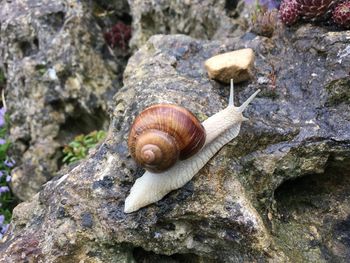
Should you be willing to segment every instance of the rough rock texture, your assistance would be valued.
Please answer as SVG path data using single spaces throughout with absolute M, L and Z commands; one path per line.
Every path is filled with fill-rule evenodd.
M 241 11 L 243 4 L 236 0 L 185 0 L 181 1 L 151 0 L 128 0 L 133 18 L 133 37 L 131 41 L 131 46 L 136 47 L 141 47 L 153 34 L 184 34 L 189 35 L 195 38 L 206 39 L 211 39 L 224 38 L 233 33 L 237 35 L 241 33 L 240 27 L 240 23 L 233 18 L 238 15 L 237 8 Z
M 116 16 L 120 18 L 127 16 L 129 16 L 130 11 L 129 7 L 128 2 L 127 0 L 95 0 L 97 1 L 93 1 L 93 4 L 95 8 L 95 11 L 100 11 L 105 12 L 106 10 L 113 13 Z M 90 1 L 90 5 L 92 2 L 92 1 Z
M 61 177 L 47 183 L 44 189 L 31 200 L 16 207 L 10 229 L 0 249 L 0 262 L 20 262 L 24 258 L 30 262 L 185 262 L 267 262 L 324 262 L 330 260 L 346 262 L 350 254 L 349 238 L 350 198 L 350 170 L 349 70 L 350 65 L 349 32 L 328 32 L 316 27 L 304 26 L 295 31 L 286 31 L 280 38 L 269 39 L 247 34 L 240 38 L 212 42 L 200 41 L 181 35 L 152 37 L 146 45 L 131 58 L 124 74 L 124 86 L 115 96 L 115 108 L 108 138 L 89 158 L 78 165 L 61 172 Z M 256 54 L 256 79 L 236 85 L 235 100 L 238 104 L 259 87 L 262 91 L 246 111 L 245 116 L 252 120 L 242 126 L 241 134 L 231 143 L 227 145 L 183 188 L 173 192 L 160 201 L 132 214 L 123 213 L 124 200 L 136 178 L 144 172 L 130 159 L 127 148 L 127 134 L 134 116 L 148 105 L 160 102 L 171 102 L 186 106 L 203 120 L 227 105 L 229 88 L 208 80 L 203 62 L 212 55 L 250 46 Z
M 6 98 L 11 124 L 10 137 L 13 142 L 15 155 L 19 165 L 13 172 L 12 190 L 20 199 L 25 200 L 32 196 L 40 189 L 41 185 L 50 179 L 60 166 L 61 147 L 72 139 L 76 135 L 105 127 L 108 121 L 107 106 L 117 89 L 121 86 L 121 74 L 124 68 L 126 58 L 115 58 L 112 51 L 105 44 L 102 30 L 93 12 L 96 8 L 91 1 L 84 4 L 80 1 L 70 0 L 57 1 L 53 0 L 39 1 L 28 1 L 16 0 L 14 1 L 1 1 L 0 18 L 0 67 L 5 73 L 7 79 Z

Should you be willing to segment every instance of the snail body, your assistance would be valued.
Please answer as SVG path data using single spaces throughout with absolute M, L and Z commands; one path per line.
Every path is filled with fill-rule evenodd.
M 147 170 L 141 177 L 136 180 L 130 191 L 129 195 L 126 199 L 124 213 L 130 213 L 136 211 L 145 206 L 158 201 L 170 192 L 183 186 L 192 179 L 193 176 L 198 173 L 201 168 L 215 155 L 215 153 L 239 134 L 241 123 L 247 119 L 242 114 L 243 111 L 254 98 L 260 90 L 251 95 L 240 107 L 235 107 L 233 103 L 233 84 L 231 80 L 231 90 L 230 94 L 229 105 L 224 109 L 210 117 L 202 123 L 206 135 L 204 136 L 205 140 L 204 145 L 197 148 L 195 154 L 183 160 L 177 160 L 176 163 L 160 173 Z

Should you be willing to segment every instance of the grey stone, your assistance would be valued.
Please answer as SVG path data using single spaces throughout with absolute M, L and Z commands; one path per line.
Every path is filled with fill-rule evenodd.
M 113 95 L 121 85 L 121 75 L 126 61 L 125 57 L 114 57 L 113 52 L 106 46 L 101 28 L 93 12 L 93 1 L 82 2 L 73 0 L 63 1 L 46 0 L 42 1 L 16 1 L 1 1 L 0 18 L 0 67 L 5 73 L 7 80 L 5 95 L 11 122 L 10 137 L 13 144 L 13 154 L 18 164 L 13 172 L 12 189 L 16 196 L 22 200 L 27 200 L 37 192 L 45 182 L 52 178 L 60 166 L 61 151 L 62 147 L 73 139 L 76 135 L 107 127 L 109 119 L 107 111 Z
M 108 136 L 102 145 L 75 167 L 68 167 L 60 173 L 60 177 L 48 182 L 40 193 L 30 202 L 23 203 L 16 207 L 10 228 L 0 249 L 0 261 L 17 262 L 24 255 L 28 261 L 59 262 L 83 260 L 95 262 L 115 262 L 123 260 L 142 260 L 146 262 L 245 262 L 325 262 L 331 260 L 346 262 L 350 255 L 349 236 L 350 196 L 349 172 L 350 156 L 350 132 L 349 103 L 348 99 L 334 100 L 340 93 L 347 94 L 342 84 L 349 79 L 350 56 L 340 57 L 350 44 L 349 31 L 331 32 L 306 24 L 298 29 L 290 29 L 271 39 L 250 36 L 219 41 L 202 41 L 181 35 L 169 36 L 155 35 L 130 59 L 124 74 L 124 87 L 114 96 L 115 106 Z M 202 120 L 224 108 L 227 104 L 229 88 L 208 79 L 203 62 L 214 54 L 251 46 L 256 55 L 256 76 L 249 82 L 236 84 L 235 100 L 238 105 L 259 87 L 262 91 L 244 113 L 251 121 L 243 124 L 240 136 L 221 149 L 193 179 L 181 189 L 174 191 L 158 202 L 131 214 L 124 214 L 124 201 L 133 183 L 144 172 L 131 159 L 127 149 L 127 134 L 133 119 L 144 108 L 154 103 L 169 102 L 185 106 Z M 260 78 L 269 78 L 261 83 Z M 334 84 L 337 91 L 331 91 Z
M 248 80 L 251 76 L 252 69 L 254 65 L 254 53 L 252 49 L 247 48 L 221 54 L 214 56 L 205 61 L 205 66 L 207 70 L 209 78 L 217 80 L 224 83 L 230 83 L 231 78 L 234 84 L 236 83 Z
M 195 0 L 173 1 L 166 1 L 150 0 L 146 1 L 140 0 L 128 0 L 133 19 L 132 23 L 133 27 L 133 36 L 131 42 L 131 46 L 135 48 L 140 48 L 153 34 L 185 34 L 200 39 L 222 39 L 228 36 L 239 35 L 243 32 L 242 27 L 243 22 L 235 19 L 243 9 L 243 3 L 235 0 Z

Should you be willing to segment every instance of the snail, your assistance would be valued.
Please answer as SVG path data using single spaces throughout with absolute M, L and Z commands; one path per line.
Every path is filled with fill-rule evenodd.
M 128 144 L 131 155 L 137 162 L 145 167 L 146 171 L 141 177 L 136 180 L 130 191 L 130 195 L 126 197 L 124 212 L 127 213 L 135 212 L 141 208 L 160 200 L 168 193 L 183 186 L 193 178 L 199 171 L 223 146 L 229 142 L 239 134 L 241 123 L 247 120 L 242 114 L 245 109 L 260 91 L 259 89 L 253 94 L 239 107 L 234 106 L 233 97 L 233 82 L 231 79 L 231 86 L 228 106 L 201 123 L 192 113 L 182 107 L 170 104 L 160 104 L 149 107 L 142 112 L 136 117 L 129 134 Z

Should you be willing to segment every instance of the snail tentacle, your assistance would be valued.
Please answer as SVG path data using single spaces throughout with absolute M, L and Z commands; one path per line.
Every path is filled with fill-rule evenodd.
M 231 79 L 230 90 L 229 101 L 228 106 L 234 106 L 234 88 L 233 79 Z
M 238 109 L 239 112 L 243 112 L 250 103 L 256 96 L 261 90 L 259 88 L 255 93 L 250 96 Z

